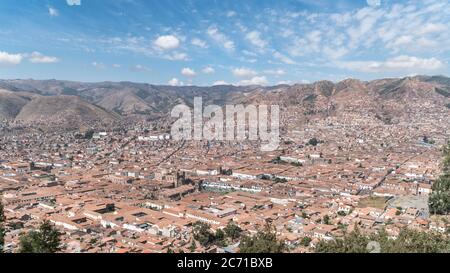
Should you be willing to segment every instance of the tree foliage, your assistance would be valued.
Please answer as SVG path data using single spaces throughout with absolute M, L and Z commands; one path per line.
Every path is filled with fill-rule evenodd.
M 429 197 L 429 208 L 431 213 L 435 214 L 439 214 L 441 215 L 450 213 L 450 144 L 444 148 L 443 175 L 433 183 L 432 192 Z
M 237 225 L 234 222 L 230 221 L 224 229 L 224 231 L 227 237 L 231 238 L 233 240 L 238 239 L 241 235 L 242 229 Z
M 309 246 L 311 241 L 312 241 L 312 239 L 308 237 L 303 237 L 300 242 L 300 246 L 301 245 L 305 247 L 308 247 Z
M 197 221 L 197 222 L 193 224 L 193 235 L 194 239 L 198 241 L 202 246 L 206 247 L 212 245 L 216 245 L 222 247 L 226 246 L 227 245 L 226 236 L 225 232 L 221 229 L 219 229 L 214 233 L 211 229 L 210 225 L 207 224 L 199 221 Z
M 194 253 L 197 247 L 197 246 L 194 240 L 193 240 L 189 248 L 189 251 L 192 253 Z
M 40 226 L 38 230 L 34 230 L 29 232 L 25 234 L 20 237 L 20 244 L 19 253 L 54 253 L 60 250 L 60 234 L 46 219 Z
M 430 212 L 434 214 L 439 214 L 441 215 L 450 213 L 450 174 L 444 174 L 436 181 L 434 183 L 432 187 L 432 192 L 429 197 L 429 204 Z
M 319 142 L 316 138 L 313 138 L 309 140 L 307 144 L 308 144 L 312 146 L 316 146 L 320 143 Z
M 193 224 L 193 235 L 194 239 L 198 241 L 201 245 L 205 247 L 213 243 L 215 239 L 214 235 L 210 229 L 210 225 L 207 224 L 199 221 L 197 221 L 197 222 Z
M 222 229 L 218 229 L 215 234 L 214 239 L 214 243 L 218 246 L 223 247 L 227 245 L 225 232 Z
M 258 232 L 253 236 L 244 236 L 241 241 L 239 247 L 241 253 L 280 253 L 285 252 L 286 248 L 285 244 L 277 239 L 276 233 L 270 225 L 267 225 L 264 230 Z
M 444 173 L 450 173 L 450 142 L 444 149 L 443 151 L 444 155 L 443 168 Z
M 373 251 L 383 253 L 450 253 L 450 241 L 446 239 L 443 235 L 435 233 L 430 233 L 406 229 L 401 230 L 400 233 L 396 239 L 391 239 L 385 231 L 381 231 L 375 234 L 367 235 L 362 234 L 357 228 L 355 230 L 345 235 L 344 237 L 329 241 L 321 241 L 316 245 L 315 252 L 320 253 L 369 253 Z

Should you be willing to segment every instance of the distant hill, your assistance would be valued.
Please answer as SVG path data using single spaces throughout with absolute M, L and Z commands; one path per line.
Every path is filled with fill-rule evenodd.
M 282 85 L 269 87 L 255 86 L 235 86 L 229 85 L 206 87 L 188 86 L 176 87 L 127 82 L 111 82 L 89 83 L 53 80 L 0 80 L 0 118 L 20 120 L 30 122 L 50 120 L 80 122 L 105 121 L 115 120 L 125 117 L 130 118 L 134 116 L 155 117 L 168 114 L 175 105 L 182 103 L 192 106 L 194 97 L 199 96 L 203 98 L 204 105 L 213 104 L 223 105 L 228 104 L 276 104 L 290 111 L 299 112 L 298 120 L 303 121 L 330 116 L 346 115 L 349 111 L 364 119 L 367 114 L 386 123 L 402 121 L 411 122 L 411 111 L 415 111 L 425 105 L 429 111 L 441 111 L 447 114 L 450 101 L 450 78 L 442 76 L 418 76 L 414 77 L 397 78 L 368 81 L 349 79 L 339 82 L 321 81 L 310 84 Z
M 81 124 L 89 124 L 94 122 L 107 123 L 118 119 L 117 115 L 105 110 L 100 107 L 85 101 L 78 97 L 62 95 L 60 96 L 38 96 L 34 97 L 22 107 L 15 119 L 27 123 L 32 123 L 41 122 L 58 124 L 62 125 Z
M 23 91 L 45 96 L 54 96 L 69 95 L 78 97 L 121 115 L 145 114 L 160 113 L 167 113 L 176 105 L 180 103 L 192 104 L 194 96 L 202 96 L 206 104 L 212 103 L 221 105 L 231 100 L 230 94 L 237 95 L 257 89 L 262 87 L 238 87 L 229 85 L 208 87 L 185 86 L 179 87 L 151 85 L 150 84 L 126 82 L 111 82 L 91 83 L 51 80 L 0 80 L 0 88 L 12 91 Z
M 22 94 L 1 89 L 0 90 L 0 119 L 13 119 L 18 115 L 21 110 L 31 99 L 30 97 Z

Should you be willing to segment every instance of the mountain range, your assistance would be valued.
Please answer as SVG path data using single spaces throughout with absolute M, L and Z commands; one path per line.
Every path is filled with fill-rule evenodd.
M 0 80 L 0 119 L 20 121 L 25 123 L 50 122 L 57 124 L 84 124 L 94 122 L 106 123 L 117 120 L 142 116 L 156 118 L 167 115 L 176 104 L 184 103 L 191 106 L 194 97 L 202 96 L 204 105 L 213 104 L 223 105 L 228 104 L 277 104 L 284 108 L 303 112 L 301 119 L 322 118 L 326 116 L 337 115 L 350 111 L 361 114 L 366 113 L 387 123 L 407 117 L 408 113 L 423 106 L 450 114 L 450 78 L 442 76 L 414 76 L 416 77 L 396 78 L 365 81 L 349 79 L 338 82 L 322 81 L 309 84 L 281 85 L 268 87 L 256 86 L 237 86 L 227 85 L 207 87 L 189 86 L 176 87 L 127 82 L 111 82 L 89 83 L 53 80 Z

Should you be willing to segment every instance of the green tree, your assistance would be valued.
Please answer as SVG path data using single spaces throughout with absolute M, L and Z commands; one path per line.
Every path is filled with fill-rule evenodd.
M 444 174 L 436 180 L 433 184 L 432 188 L 432 192 L 429 197 L 429 208 L 431 213 L 435 214 L 439 214 L 441 215 L 450 213 L 450 174 Z
M 34 230 L 29 232 L 25 234 L 20 237 L 20 244 L 19 253 L 54 253 L 60 250 L 60 234 L 46 219 L 40 226 L 38 230 Z
M 444 147 L 443 152 L 444 155 L 443 168 L 444 173 L 449 174 L 450 172 L 450 141 L 446 147 Z
M 194 239 L 198 241 L 201 245 L 205 247 L 210 245 L 210 244 L 214 243 L 215 239 L 215 237 L 213 233 L 212 233 L 210 229 L 210 225 L 207 224 L 199 221 L 198 221 L 193 224 L 193 235 Z
M 389 240 L 381 246 L 382 251 L 388 253 L 450 253 L 450 244 L 449 240 L 442 235 L 437 233 L 416 231 L 415 230 L 403 229 L 396 240 Z
M 322 224 L 329 225 L 330 225 L 330 217 L 327 215 L 326 214 L 323 218 L 322 222 L 324 223 Z
M 3 253 L 4 251 L 4 246 L 5 242 L 4 238 L 5 236 L 5 221 L 4 208 L 2 202 L 2 200 L 0 200 L 0 253 Z
M 367 253 L 367 246 L 369 242 L 368 238 L 361 234 L 360 230 L 356 228 L 353 232 L 345 235 L 344 238 L 338 238 L 334 240 L 330 240 L 326 241 L 322 240 L 316 245 L 315 252 L 320 253 Z
M 214 239 L 214 243 L 218 246 L 219 246 L 223 247 L 227 245 L 225 236 L 226 237 L 225 233 L 222 229 L 218 229 L 215 234 Z
M 232 239 L 233 240 L 240 238 L 242 230 L 241 228 L 232 221 L 230 221 L 224 229 L 226 236 Z
M 95 132 L 93 131 L 95 130 L 89 130 L 85 132 L 84 137 L 86 139 L 92 139 L 93 136 Z
M 443 162 L 443 175 L 438 178 L 433 184 L 432 188 L 432 192 L 429 197 L 429 206 L 430 212 L 434 214 L 438 214 L 442 215 L 450 213 L 450 142 L 443 150 L 444 159 Z
M 312 240 L 311 238 L 307 237 L 303 237 L 300 242 L 300 246 L 301 245 L 305 247 L 308 247 L 310 243 Z
M 273 229 L 271 225 L 266 225 L 265 229 L 257 232 L 254 236 L 244 236 L 241 241 L 239 247 L 241 253 L 280 253 L 285 252 L 286 248 L 285 244 L 277 239 L 276 233 Z
M 194 253 L 197 248 L 197 246 L 194 240 L 192 240 L 192 242 L 189 248 L 189 251 L 192 253 Z
M 355 229 L 355 230 L 347 234 L 343 238 L 327 241 L 320 241 L 315 248 L 315 252 L 320 253 L 367 253 L 373 250 L 370 246 L 370 243 L 375 243 L 379 246 L 378 250 L 382 253 L 450 253 L 450 241 L 446 239 L 443 235 L 429 232 L 425 232 L 406 229 L 401 230 L 397 238 L 398 239 L 391 239 L 386 232 L 382 230 L 375 234 L 365 235 L 360 232 L 359 229 Z
M 309 145 L 313 146 L 317 146 L 319 142 L 316 138 L 313 138 L 309 140 L 308 143 Z

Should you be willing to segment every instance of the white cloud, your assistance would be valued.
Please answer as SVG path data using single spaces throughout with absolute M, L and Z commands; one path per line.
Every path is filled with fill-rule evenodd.
M 381 10 L 374 9 L 369 7 L 367 7 L 357 11 L 354 16 L 354 22 L 352 26 L 348 28 L 346 32 L 350 37 L 350 41 L 349 45 L 351 48 L 355 48 L 361 45 L 365 45 L 369 42 L 373 41 L 375 37 L 373 34 L 376 27 L 376 23 L 380 20 L 385 13 Z
M 243 67 L 241 68 L 236 68 L 232 70 L 233 75 L 239 77 L 244 77 L 244 78 L 248 77 L 252 77 L 258 75 L 256 74 L 258 73 L 253 70 L 247 68 L 243 68 Z
M 333 59 L 337 59 L 342 57 L 348 53 L 349 52 L 346 48 L 340 47 L 342 48 L 331 48 L 327 46 L 326 45 L 323 49 L 323 53 L 327 55 L 329 57 Z
M 157 38 L 154 42 L 155 45 L 160 49 L 165 50 L 169 50 L 178 48 L 180 45 L 180 40 L 176 37 L 172 35 L 165 35 Z
M 399 5 L 395 5 L 391 8 L 385 10 L 385 17 L 381 24 L 377 26 L 376 34 L 374 38 L 381 42 L 381 45 L 395 54 L 399 52 L 405 53 L 410 52 L 414 54 L 421 52 L 431 53 L 448 50 L 450 43 L 450 35 L 448 35 L 449 26 L 448 22 L 450 14 L 443 12 L 450 9 L 450 3 L 439 2 L 434 4 L 424 3 L 423 7 L 411 4 L 407 6 Z
M 370 6 L 374 7 L 382 5 L 381 4 L 381 0 L 367 0 L 367 4 Z
M 121 65 L 119 64 L 113 64 L 112 67 L 115 68 L 121 68 Z
M 234 11 L 228 11 L 227 13 L 227 17 L 232 17 L 236 16 L 236 12 Z
M 246 50 L 242 50 L 242 53 L 245 55 L 253 57 L 256 57 L 258 54 L 254 52 Z
M 423 2 L 414 0 L 398 3 L 382 0 L 367 0 L 368 4 L 361 8 L 350 8 L 343 11 L 328 12 L 304 10 L 296 12 L 283 11 L 277 8 L 266 9 L 253 20 L 246 20 L 247 11 L 223 9 L 219 14 L 219 19 L 231 20 L 229 27 L 225 28 L 222 24 L 212 22 L 209 15 L 202 19 L 194 20 L 206 26 L 201 32 L 192 32 L 191 38 L 183 26 L 161 29 L 160 35 L 175 36 L 176 43 L 155 45 L 158 35 L 150 39 L 143 36 L 124 36 L 110 39 L 121 39 L 110 43 L 102 42 L 101 47 L 119 51 L 127 50 L 140 54 L 144 57 L 159 58 L 173 60 L 183 60 L 194 59 L 198 53 L 207 54 L 201 58 L 206 61 L 197 66 L 188 63 L 177 68 L 179 72 L 186 65 L 197 69 L 197 75 L 202 74 L 205 66 L 211 64 L 207 59 L 216 57 L 213 52 L 202 49 L 214 46 L 233 53 L 231 57 L 237 62 L 233 67 L 250 66 L 258 72 L 247 74 L 237 81 L 258 76 L 267 76 L 271 83 L 283 80 L 282 76 L 272 78 L 274 74 L 264 73 L 264 69 L 275 69 L 279 67 L 290 73 L 288 65 L 301 65 L 301 71 L 308 71 L 320 73 L 322 68 L 332 66 L 336 71 L 340 68 L 371 72 L 378 71 L 401 71 L 397 66 L 406 66 L 407 73 L 416 73 L 415 67 L 408 67 L 411 62 L 423 67 L 426 63 L 430 68 L 447 65 L 450 46 L 449 22 L 450 18 L 450 3 L 446 1 L 427 0 Z M 275 68 L 257 68 L 252 62 L 273 64 Z M 411 59 L 401 61 L 394 56 L 416 56 L 416 60 Z M 348 72 L 334 71 L 349 76 L 356 76 Z M 284 42 L 271 44 L 281 38 Z M 187 84 L 187 79 L 178 74 L 184 80 Z M 393 77 L 400 73 L 391 73 Z M 193 53 L 186 51 L 193 48 Z M 319 76 L 306 75 L 315 78 Z M 225 16 L 235 17 L 230 19 Z
M 273 56 L 276 60 L 277 59 L 282 62 L 286 64 L 291 64 L 289 65 L 295 64 L 295 61 L 294 61 L 290 58 L 288 56 L 284 55 L 277 51 L 274 51 Z
M 168 35 L 172 38 L 170 38 L 167 36 L 161 36 L 154 40 L 149 40 L 141 36 L 119 37 L 115 37 L 103 39 L 98 39 L 98 43 L 102 46 L 107 48 L 111 51 L 127 51 L 142 55 L 147 57 L 151 57 L 164 59 L 174 61 L 185 61 L 190 59 L 187 53 L 181 52 L 175 49 L 176 45 L 180 46 L 183 39 Z
M 147 67 L 140 64 L 139 64 L 132 66 L 131 69 L 136 72 L 149 72 L 151 69 Z
M 175 52 L 168 55 L 166 55 L 166 59 L 174 61 L 184 61 L 189 59 L 188 55 L 185 53 Z
M 317 67 L 326 62 L 336 63 L 345 56 L 347 61 L 359 61 L 359 56 L 367 61 L 367 56 L 375 56 L 373 60 L 378 60 L 378 56 L 393 56 L 404 55 L 425 57 L 434 57 L 443 61 L 450 50 L 450 13 L 446 12 L 450 9 L 450 3 L 446 1 L 427 0 L 423 1 L 407 1 L 400 3 L 395 3 L 391 1 L 369 0 L 368 5 L 362 8 L 354 9 L 339 13 L 313 13 L 306 11 L 301 16 L 294 18 L 276 13 L 271 21 L 278 22 L 286 17 L 290 20 L 289 25 L 282 25 L 278 28 L 271 29 L 271 33 L 275 32 L 281 37 L 289 37 L 283 47 L 272 50 L 274 59 L 281 60 L 281 56 L 276 53 L 283 54 L 286 58 L 302 57 L 302 63 Z M 314 17 L 314 23 L 308 19 Z
M 268 83 L 268 82 L 265 76 L 256 76 L 248 80 L 243 80 L 238 83 L 238 85 L 244 86 L 249 85 L 267 85 Z
M 279 85 L 291 85 L 292 83 L 293 82 L 288 80 L 286 81 L 280 81 L 276 84 Z
M 33 52 L 30 56 L 29 61 L 32 63 L 55 63 L 59 62 L 59 59 L 56 57 L 46 56 L 44 55 L 39 52 Z
M 240 57 L 238 60 L 241 62 L 256 63 L 258 60 L 259 59 L 253 58 Z
M 264 48 L 267 44 L 267 42 L 260 37 L 261 35 L 261 33 L 257 31 L 252 31 L 248 33 L 247 32 L 246 38 L 251 44 L 260 48 Z
M 219 81 L 215 81 L 213 84 L 213 86 L 225 85 L 229 85 L 226 81 L 220 80 Z
M 396 39 L 391 43 L 393 47 L 397 47 L 399 46 L 411 44 L 413 42 L 414 38 L 412 35 L 402 35 Z
M 429 58 L 429 59 L 414 57 L 404 55 L 389 59 L 384 63 L 385 67 L 389 69 L 404 69 L 413 68 L 429 70 L 435 70 L 443 67 L 443 63 L 439 60 L 435 58 Z
M 282 69 L 277 69 L 273 70 L 265 70 L 264 73 L 266 74 L 280 76 L 285 74 L 286 72 Z
M 196 72 L 193 69 L 189 68 L 183 68 L 181 72 L 181 74 L 188 77 L 192 77 L 196 76 Z
M 292 38 L 293 43 L 288 49 L 289 54 L 293 56 L 303 56 L 315 53 L 319 53 L 322 45 L 323 45 L 323 35 L 322 31 L 317 30 L 313 30 L 306 33 L 304 36 L 300 37 L 296 36 L 297 37 Z
M 425 35 L 435 33 L 440 33 L 446 31 L 447 31 L 448 28 L 449 27 L 444 24 L 440 23 L 428 23 L 423 25 L 416 30 L 415 34 L 420 35 Z
M 235 47 L 235 46 L 234 42 L 230 40 L 227 36 L 219 31 L 217 27 L 211 26 L 210 26 L 207 31 L 207 34 L 217 43 L 223 46 L 226 50 L 233 51 L 234 51 Z
M 413 70 L 417 71 L 430 70 L 436 70 L 444 67 L 444 63 L 439 60 L 435 58 L 420 58 L 412 56 L 401 55 L 401 56 L 396 57 L 388 59 L 382 62 L 378 61 L 358 61 L 340 62 L 338 65 L 342 68 L 364 72 L 376 72 Z
M 12 54 L 5 52 L 0 51 L 0 64 L 10 64 L 15 65 L 20 64 L 23 58 L 23 55 L 21 54 Z
M 81 4 L 81 0 L 66 0 L 66 3 L 71 6 L 80 6 Z
M 52 17 L 58 16 L 59 15 L 59 11 L 56 9 L 50 6 L 48 8 L 49 15 Z
M 211 67 L 206 67 L 201 71 L 205 74 L 211 74 L 215 73 L 215 69 Z
M 98 69 L 104 69 L 107 67 L 102 63 L 94 62 L 93 61 L 92 66 Z
M 173 86 L 183 86 L 184 84 L 184 83 L 176 78 L 172 78 L 172 79 L 168 81 L 168 85 Z
M 195 38 L 191 40 L 191 44 L 197 46 L 201 48 L 208 48 L 208 46 L 206 42 L 200 39 L 196 38 Z

